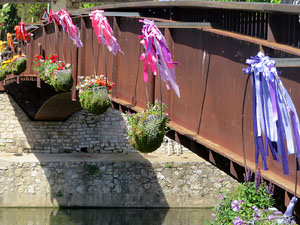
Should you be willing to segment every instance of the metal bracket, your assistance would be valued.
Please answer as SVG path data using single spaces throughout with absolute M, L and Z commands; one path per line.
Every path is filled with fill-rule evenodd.
M 300 67 L 300 58 L 270 58 L 275 61 L 276 64 L 274 65 L 277 67 Z

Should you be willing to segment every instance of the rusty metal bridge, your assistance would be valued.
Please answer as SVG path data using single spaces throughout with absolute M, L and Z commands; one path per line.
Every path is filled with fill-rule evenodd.
M 140 18 L 150 18 L 155 20 L 164 33 L 174 59 L 181 65 L 176 68 L 176 75 L 181 94 L 180 100 L 172 91 L 167 91 L 163 84 L 162 99 L 167 105 L 171 121 L 169 125 L 172 130 L 168 135 L 233 176 L 242 180 L 243 170 L 242 132 L 244 137 L 247 165 L 252 171 L 256 170 L 252 123 L 252 92 L 251 83 L 246 84 L 247 76 L 243 74 L 242 69 L 247 67 L 245 60 L 261 51 L 276 59 L 278 70 L 282 72 L 281 78 L 295 103 L 296 108 L 300 111 L 300 38 L 300 26 L 299 22 L 300 6 L 246 3 L 202 2 L 177 1 L 175 2 L 148 2 L 116 4 L 103 6 L 116 37 L 125 55 L 114 56 L 108 52 L 104 54 L 93 31 L 87 11 L 76 11 L 72 21 L 80 28 L 84 48 L 76 48 L 61 29 L 57 33 L 53 24 L 46 24 L 32 31 L 34 35 L 29 45 L 20 47 L 28 58 L 28 68 L 22 76 L 10 76 L 3 83 L 4 88 L 33 120 L 64 120 L 74 112 L 80 109 L 75 86 L 79 81 L 78 76 L 89 76 L 94 73 L 104 74 L 106 67 L 108 79 L 116 83 L 112 96 L 114 107 L 122 111 L 130 110 L 139 111 L 146 107 L 146 88 L 143 78 L 143 66 L 139 58 L 141 51 L 139 41 L 142 25 L 139 21 Z M 33 57 L 37 54 L 48 55 L 55 52 L 72 64 L 75 83 L 70 93 L 58 93 L 39 79 L 32 68 Z M 278 196 L 284 196 L 280 201 L 288 203 L 295 186 L 295 170 L 293 156 L 289 156 L 290 176 L 283 176 L 281 164 L 268 158 L 269 171 L 263 171 L 263 177 L 277 185 Z M 160 89 L 160 79 L 151 76 L 147 89 L 150 102 L 161 98 Z M 246 94 L 243 118 L 242 116 L 244 91 Z M 300 185 L 298 185 L 298 196 L 300 196 Z

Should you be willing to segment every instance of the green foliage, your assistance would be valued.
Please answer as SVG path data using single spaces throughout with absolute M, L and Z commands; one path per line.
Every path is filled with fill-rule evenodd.
M 17 14 L 17 5 L 15 4 L 0 4 L 0 23 L 1 23 L 4 25 L 0 26 L 1 34 L 1 39 L 3 40 L 5 36 L 5 40 L 6 38 L 6 34 L 7 32 L 14 33 L 14 26 L 18 24 L 20 22 L 20 18 Z
M 141 152 L 146 153 L 152 152 L 159 148 L 161 144 L 166 133 L 168 119 L 165 113 L 166 105 L 161 103 L 157 100 L 154 105 L 149 105 L 145 111 L 139 113 L 133 114 L 127 114 L 128 134 L 130 144 L 137 150 Z
M 31 4 L 27 3 L 17 4 L 17 11 L 18 16 L 22 19 L 23 22 L 31 23 L 35 22 L 39 22 L 41 17 L 44 12 L 45 9 L 47 9 L 47 3 L 37 3 Z
M 5 80 L 6 76 L 7 75 L 5 70 L 0 70 L 0 81 L 1 81 Z
M 63 197 L 63 194 L 61 190 L 60 190 L 56 193 L 56 197 Z
M 95 165 L 85 165 L 85 168 L 88 173 L 88 174 L 92 176 L 97 174 L 98 172 L 99 174 L 99 167 Z
M 26 70 L 27 59 L 24 55 L 24 57 L 17 58 L 13 63 L 12 68 L 12 73 L 15 75 L 19 75 Z
M 81 5 L 80 3 L 80 8 L 89 8 L 102 5 L 102 3 L 82 3 Z
M 239 225 L 246 224 L 262 224 L 266 225 L 277 224 L 276 219 L 278 216 L 271 214 L 273 213 L 267 209 L 272 208 L 275 203 L 274 199 L 272 198 L 273 186 L 266 187 L 268 186 L 266 184 L 261 182 L 261 178 L 259 174 L 255 182 L 248 181 L 239 185 L 235 191 L 229 192 L 223 191 L 227 183 L 222 181 L 218 183 L 222 185 L 219 194 L 219 201 L 217 205 L 214 210 L 215 211 L 211 225 L 220 225 L 235 224 Z
M 55 79 L 52 79 L 50 84 L 56 88 L 57 90 L 64 91 L 69 91 L 73 85 L 73 83 L 72 70 L 60 70 L 56 72 L 55 73 Z
M 1 69 L 0 70 L 0 81 L 6 80 L 5 79 L 8 74 L 10 74 L 10 71 L 8 67 L 6 67 L 8 66 L 4 67 Z
M 80 96 L 80 101 L 82 108 L 91 113 L 98 115 L 103 114 L 111 105 L 111 101 L 108 95 L 107 91 L 107 87 L 103 86 L 104 87 L 99 87 L 83 92 Z

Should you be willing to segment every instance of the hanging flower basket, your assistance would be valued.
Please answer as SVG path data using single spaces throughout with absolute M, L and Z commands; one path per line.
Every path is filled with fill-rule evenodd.
M 51 54 L 49 57 L 44 58 L 43 56 L 39 55 L 35 56 L 34 61 L 34 68 L 38 73 L 39 77 L 44 81 L 52 86 L 58 91 L 69 91 L 73 85 L 73 80 L 71 66 L 62 61 L 58 61 L 58 55 Z
M 1 81 L 5 80 L 6 76 L 11 73 L 10 72 L 7 68 L 3 68 L 5 69 L 1 69 L 0 72 L 0 81 Z
M 8 62 L 10 61 L 4 61 L 1 63 L 0 72 L 0 81 L 1 81 L 5 80 L 6 76 L 11 73 L 11 70 Z
M 133 114 L 127 114 L 128 133 L 129 143 L 137 150 L 144 153 L 149 153 L 154 151 L 160 147 L 167 130 L 167 126 L 166 125 L 169 120 L 168 115 L 164 112 L 167 105 L 159 103 L 161 101 L 156 101 L 154 106 L 149 104 L 145 111 L 139 113 Z
M 25 71 L 26 70 L 27 60 L 26 56 L 22 55 L 23 56 L 18 56 L 14 61 L 13 59 L 12 66 L 12 73 L 15 75 L 19 75 Z
M 73 83 L 72 70 L 70 69 L 66 70 L 59 70 L 54 73 L 53 78 L 54 82 L 53 86 L 58 90 L 63 91 L 69 91 L 73 85 Z
M 111 105 L 111 101 L 109 96 L 108 93 L 110 93 L 115 83 L 111 82 L 107 82 L 104 76 L 103 75 L 99 76 L 95 76 L 93 75 L 89 77 L 83 77 L 79 78 L 81 79 L 80 85 L 76 88 L 79 89 L 79 95 L 80 101 L 82 108 L 86 110 L 88 112 L 98 115 L 103 114 Z

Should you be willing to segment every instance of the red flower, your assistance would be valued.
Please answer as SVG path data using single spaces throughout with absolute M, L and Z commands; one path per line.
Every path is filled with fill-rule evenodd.
M 41 63 L 38 63 L 37 66 L 40 67 L 41 65 Z
M 57 70 L 65 70 L 65 68 L 63 67 L 58 67 Z
M 64 61 L 63 63 L 62 61 L 61 66 L 64 67 L 65 65 Z

